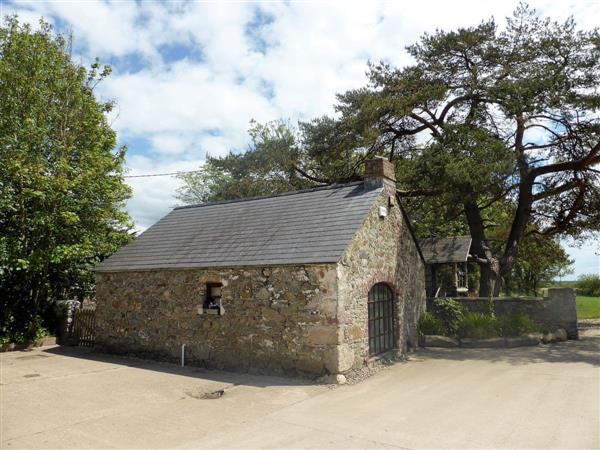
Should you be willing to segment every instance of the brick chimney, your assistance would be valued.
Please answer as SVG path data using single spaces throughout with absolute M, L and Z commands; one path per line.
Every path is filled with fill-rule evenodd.
M 365 166 L 364 183 L 365 189 L 369 190 L 384 187 L 384 190 L 391 195 L 395 195 L 396 189 L 395 167 L 386 157 L 377 156 L 372 159 L 367 161 Z

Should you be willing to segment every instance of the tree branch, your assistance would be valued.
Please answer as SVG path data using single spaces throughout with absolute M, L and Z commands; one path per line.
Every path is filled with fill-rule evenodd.
M 314 182 L 326 185 L 331 183 L 330 180 L 323 179 L 321 178 L 315 177 L 307 173 L 307 172 L 296 166 L 294 166 L 294 169 L 304 177 Z
M 457 97 L 452 100 L 445 106 L 437 120 L 437 125 L 442 126 L 444 123 L 446 115 L 447 115 L 451 108 L 452 108 L 456 105 L 466 100 L 470 100 L 474 97 L 470 95 L 464 95 L 466 96 L 461 96 Z
M 577 187 L 581 187 L 586 183 L 582 180 L 577 179 L 557 187 L 534 195 L 533 198 L 533 202 L 534 202 L 550 197 L 555 196 L 573 189 Z
M 504 198 L 510 192 L 518 187 L 518 184 L 510 186 L 508 188 L 498 195 L 494 197 L 489 201 L 485 204 L 479 207 L 480 210 L 483 210 L 489 207 L 496 202 Z
M 441 135 L 439 131 L 435 128 L 435 125 L 425 119 L 414 113 L 412 113 L 408 116 L 410 117 L 418 122 L 422 123 L 426 128 L 430 129 L 435 136 L 439 138 Z
M 583 203 L 586 190 L 586 186 L 583 185 L 564 218 L 555 220 L 555 225 L 542 231 L 541 234 L 545 236 L 549 236 L 553 235 L 567 231 L 570 227 L 572 221 L 581 208 Z
M 388 132 L 393 134 L 397 137 L 411 136 L 419 133 L 429 128 L 429 125 L 422 125 L 416 128 L 412 129 L 397 129 L 390 125 L 383 129 L 384 132 Z
M 543 129 L 554 136 L 558 140 L 562 140 L 566 136 L 561 135 L 557 133 L 553 130 L 546 126 L 542 124 L 530 124 L 525 127 L 525 130 L 532 128 L 538 127 Z
M 396 191 L 399 196 L 406 197 L 411 197 L 430 196 L 428 197 L 440 195 L 443 191 L 437 190 L 418 189 L 412 190 L 399 190 L 397 189 Z
M 534 179 L 539 176 L 551 173 L 566 171 L 578 171 L 586 169 L 586 168 L 595 164 L 600 164 L 600 140 L 590 151 L 586 157 L 579 160 L 562 162 L 534 168 L 530 172 L 530 177 Z

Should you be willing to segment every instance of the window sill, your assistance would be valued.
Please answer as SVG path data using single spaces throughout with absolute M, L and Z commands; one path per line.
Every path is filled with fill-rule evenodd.
M 224 309 L 222 308 L 217 309 L 213 308 L 204 308 L 200 305 L 197 309 L 197 314 L 200 316 L 207 315 L 211 317 L 224 315 Z

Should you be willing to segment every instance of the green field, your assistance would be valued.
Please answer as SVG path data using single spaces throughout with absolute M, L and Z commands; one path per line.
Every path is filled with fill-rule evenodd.
M 578 295 L 576 298 L 577 312 L 578 319 L 587 319 L 600 318 L 600 297 L 580 296 Z

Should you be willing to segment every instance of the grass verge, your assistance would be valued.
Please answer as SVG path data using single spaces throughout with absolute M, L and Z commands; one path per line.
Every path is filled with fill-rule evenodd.
M 578 319 L 593 319 L 600 318 L 600 297 L 580 296 L 578 295 L 576 298 L 576 303 L 577 313 Z

